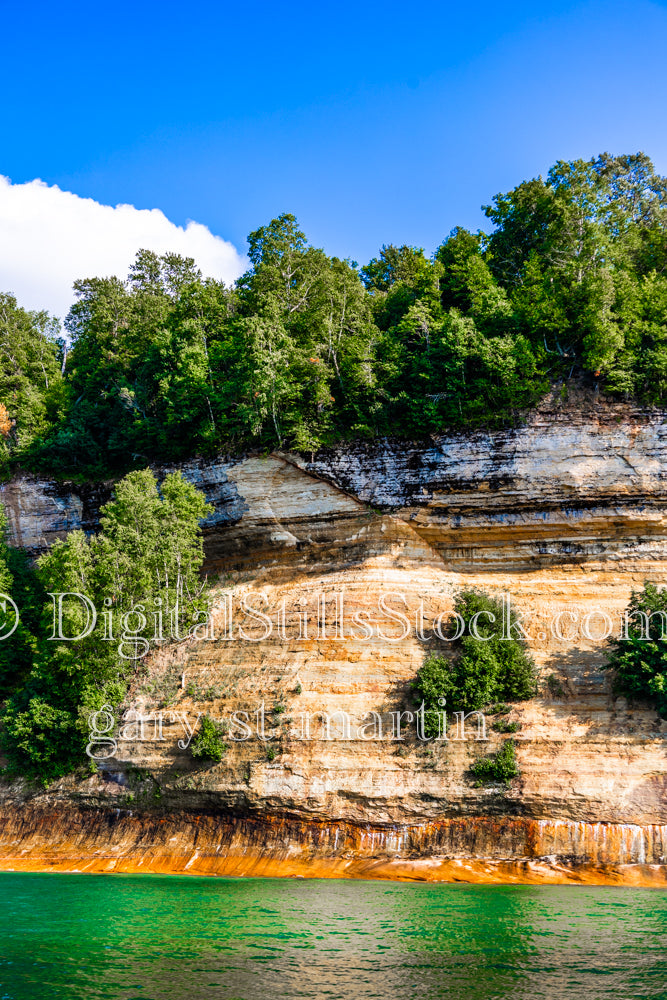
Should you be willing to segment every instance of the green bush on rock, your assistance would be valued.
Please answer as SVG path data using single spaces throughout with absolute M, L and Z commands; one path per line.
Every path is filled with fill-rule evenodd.
M 438 734 L 438 714 L 446 704 L 447 713 L 476 711 L 496 700 L 519 701 L 532 697 L 536 691 L 535 666 L 526 648 L 525 639 L 516 637 L 517 615 L 499 600 L 477 590 L 466 590 L 456 595 L 454 611 L 465 623 L 465 629 L 458 639 L 452 640 L 452 657 L 434 654 L 429 655 L 420 669 L 412 686 L 413 699 L 417 705 L 425 704 L 425 735 L 432 737 Z M 452 618 L 446 634 L 456 634 L 455 625 L 458 619 Z
M 222 730 L 220 726 L 214 719 L 207 715 L 202 718 L 199 731 L 191 744 L 191 752 L 193 757 L 207 759 L 219 762 L 228 746 L 222 741 Z
M 477 780 L 475 784 L 479 787 L 486 783 L 502 783 L 509 788 L 512 779 L 519 776 L 519 770 L 516 758 L 514 739 L 509 739 L 503 745 L 499 751 L 493 755 L 481 758 L 474 762 L 471 768 L 471 772 Z
M 630 698 L 648 700 L 663 718 L 667 718 L 667 591 L 658 589 L 656 585 L 646 582 L 642 591 L 633 592 L 626 611 L 627 631 L 623 638 L 610 640 L 611 655 L 605 669 L 614 670 L 614 693 Z

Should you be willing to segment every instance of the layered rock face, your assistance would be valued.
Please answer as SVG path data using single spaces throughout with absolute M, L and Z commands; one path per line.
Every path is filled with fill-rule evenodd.
M 5 790 L 6 830 L 0 850 L 13 864 L 70 864 L 84 853 L 96 868 L 164 870 L 171 850 L 172 870 L 231 873 L 275 873 L 289 862 L 291 874 L 385 874 L 395 877 L 658 880 L 663 879 L 667 857 L 667 726 L 649 709 L 614 698 L 605 671 L 605 632 L 617 633 L 630 592 L 647 579 L 662 583 L 667 559 L 667 421 L 664 414 L 588 397 L 567 405 L 554 395 L 515 430 L 444 436 L 425 442 L 342 446 L 310 457 L 286 454 L 191 462 L 182 471 L 205 490 L 217 509 L 205 526 L 207 563 L 215 600 L 210 629 L 154 654 L 136 676 L 114 754 L 100 761 L 97 775 L 26 800 L 15 787 Z M 521 724 L 514 737 L 521 776 L 510 786 L 476 786 L 469 772 L 474 760 L 498 749 L 508 737 L 477 721 L 448 718 L 447 740 L 419 741 L 411 702 L 410 682 L 429 651 L 449 648 L 434 627 L 448 617 L 456 591 L 472 585 L 507 599 L 521 614 L 540 673 L 539 697 L 514 707 L 506 720 Z M 71 526 L 93 527 L 96 503 L 109 496 L 110 485 L 81 489 L 21 476 L 2 488 L 15 539 L 35 553 Z M 188 735 L 202 713 L 225 721 L 227 749 L 219 765 L 192 758 Z M 60 854 L 48 841 L 44 816 L 56 808 L 62 829 Z M 112 817 L 105 825 L 80 820 L 81 808 Z M 239 719 L 253 730 L 246 740 Z

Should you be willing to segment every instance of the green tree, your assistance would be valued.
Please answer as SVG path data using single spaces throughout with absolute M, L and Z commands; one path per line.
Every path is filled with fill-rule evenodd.
M 18 610 L 19 620 L 12 634 L 0 642 L 0 699 L 9 696 L 16 687 L 24 681 L 31 668 L 40 624 L 40 609 L 45 599 L 45 595 L 24 551 L 10 546 L 7 542 L 7 521 L 4 511 L 0 506 L 0 594 L 4 595 L 0 607 L 0 630 L 4 635 L 14 626 L 16 613 L 6 597 L 13 600 Z
M 469 280 L 471 262 L 480 257 L 484 249 L 485 239 L 482 233 L 474 234 L 461 227 L 456 227 L 436 251 L 435 256 L 442 267 L 440 285 L 443 307 L 447 309 L 453 307 L 465 311 L 471 307 Z
M 429 259 L 420 247 L 386 244 L 366 266 L 332 257 L 310 244 L 293 215 L 283 214 L 248 235 L 250 267 L 232 289 L 203 277 L 191 259 L 140 250 L 127 278 L 89 278 L 75 283 L 76 300 L 65 322 L 73 342 L 59 390 L 46 390 L 34 363 L 18 418 L 9 359 L 5 374 L 9 387 L 0 402 L 0 430 L 6 455 L 64 474 L 103 478 L 152 461 L 179 459 L 196 454 L 280 447 L 311 452 L 345 438 L 391 435 L 419 437 L 453 427 L 515 423 L 557 381 L 586 373 L 611 393 L 634 395 L 648 404 L 663 401 L 667 387 L 665 276 L 667 269 L 667 184 L 644 153 L 616 156 L 605 153 L 587 160 L 557 161 L 545 177 L 526 180 L 485 207 L 494 230 L 488 235 L 455 228 Z M 49 323 L 23 313 L 13 304 L 13 329 Z M 48 353 L 56 342 L 47 334 L 27 339 Z
M 59 419 L 64 402 L 61 370 L 63 343 L 59 335 L 59 323 L 45 312 L 29 312 L 18 306 L 15 297 L 0 293 L 0 403 L 4 408 L 4 418 L 0 425 L 0 457 L 6 461 L 9 457 L 24 454 L 32 443 L 46 433 L 51 425 Z
M 41 451 L 41 463 L 77 469 L 88 476 L 105 475 L 159 455 L 173 458 L 207 444 L 215 432 L 207 339 L 211 321 L 220 318 L 220 299 L 225 297 L 224 285 L 203 281 L 192 259 L 170 254 L 159 256 L 143 249 L 138 254 L 127 281 L 113 278 L 91 278 L 75 282 L 76 300 L 65 322 L 73 343 L 66 363 L 68 411 Z
M 132 472 L 116 485 L 115 497 L 102 510 L 100 534 L 90 540 L 80 531 L 71 532 L 65 541 L 57 541 L 38 562 L 37 576 L 44 594 L 80 594 L 87 598 L 98 613 L 97 627 L 87 630 L 93 612 L 85 602 L 72 596 L 62 601 L 62 636 L 81 638 L 61 639 L 55 628 L 53 601 L 45 602 L 31 671 L 9 699 L 3 714 L 2 744 L 13 770 L 47 782 L 64 774 L 83 761 L 89 714 L 105 704 L 120 706 L 136 662 L 154 642 L 161 642 L 158 622 L 162 621 L 164 641 L 187 634 L 188 623 L 196 622 L 206 606 L 200 574 L 203 557 L 200 521 L 212 510 L 200 492 L 176 473 L 168 475 L 159 488 L 154 475 L 147 470 Z M 143 614 L 147 627 L 138 629 Z
M 635 350 L 632 324 L 627 321 L 627 305 L 642 278 L 665 265 L 665 232 L 667 228 L 667 179 L 657 175 L 649 158 L 642 153 L 614 157 L 606 153 L 588 160 L 558 161 L 550 170 L 546 180 L 540 178 L 525 182 L 506 194 L 498 195 L 485 211 L 496 227 L 488 239 L 488 264 L 506 289 L 525 333 L 534 341 L 541 339 L 552 358 L 551 369 L 565 373 L 577 364 L 605 379 L 611 391 L 642 391 L 635 376 L 641 353 Z

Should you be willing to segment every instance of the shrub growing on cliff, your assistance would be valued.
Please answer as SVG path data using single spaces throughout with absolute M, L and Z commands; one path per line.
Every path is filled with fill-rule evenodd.
M 492 724 L 492 729 L 497 732 L 502 733 L 515 733 L 519 731 L 522 725 L 517 721 L 498 720 Z
M 220 725 L 209 716 L 204 716 L 201 720 L 199 731 L 191 743 L 191 753 L 194 758 L 203 758 L 219 762 L 227 748 L 222 739 L 222 731 Z
M 433 654 L 428 657 L 418 672 L 412 689 L 416 704 L 425 703 L 427 735 L 435 735 L 437 720 L 435 713 L 442 710 L 443 699 L 448 712 L 479 710 L 494 700 L 518 701 L 532 697 L 536 691 L 535 668 L 523 639 L 516 637 L 516 615 L 499 600 L 477 590 L 466 590 L 455 598 L 454 611 L 465 621 L 465 629 L 459 638 L 453 641 L 452 658 Z M 458 619 L 452 618 L 445 634 L 456 634 Z
M 627 629 L 623 638 L 610 640 L 611 656 L 605 668 L 615 671 L 613 686 L 615 693 L 631 698 L 648 700 L 657 710 L 662 717 L 667 718 L 667 591 L 660 590 L 653 584 L 647 582 L 642 591 L 633 592 L 626 610 Z
M 509 739 L 503 745 L 498 752 L 492 755 L 478 759 L 471 767 L 471 772 L 476 779 L 476 784 L 480 786 L 485 783 L 502 783 L 509 787 L 512 779 L 519 776 L 519 770 L 516 758 L 514 739 Z

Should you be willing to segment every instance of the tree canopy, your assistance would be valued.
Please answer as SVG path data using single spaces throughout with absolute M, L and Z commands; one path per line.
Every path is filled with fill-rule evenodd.
M 44 312 L 29 312 L 21 308 L 11 294 L 0 294 L 0 454 L 5 460 L 14 455 L 24 453 L 34 442 L 38 442 L 56 426 L 63 414 L 64 393 L 61 371 L 64 342 L 59 337 L 58 324 Z
M 331 256 L 310 244 L 293 216 L 285 213 L 248 235 L 250 268 L 231 288 L 202 276 L 192 259 L 140 250 L 128 277 L 85 277 L 74 284 L 76 299 L 64 324 L 72 343 L 61 375 L 64 345 L 48 315 L 24 312 L 10 295 L 0 296 L 0 432 L 6 458 L 62 474 L 108 475 L 155 460 L 171 460 L 214 451 L 282 447 L 310 452 L 347 437 L 418 436 L 458 426 L 512 422 L 519 411 L 535 403 L 554 381 L 575 376 L 591 378 L 607 391 L 659 404 L 667 393 L 667 183 L 644 153 L 616 156 L 606 153 L 588 160 L 558 161 L 548 173 L 495 196 L 486 208 L 490 233 L 454 228 L 430 257 L 420 247 L 387 244 L 365 267 Z

